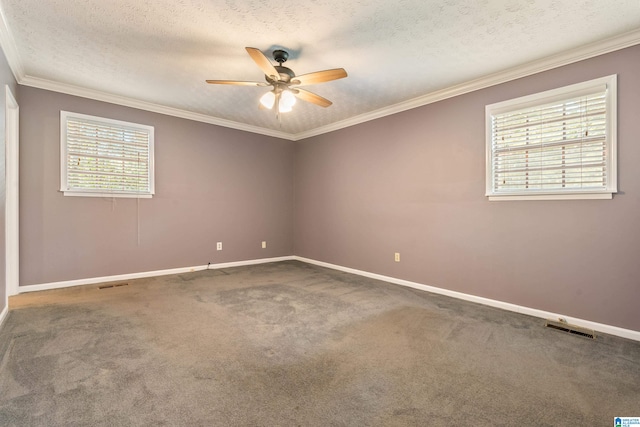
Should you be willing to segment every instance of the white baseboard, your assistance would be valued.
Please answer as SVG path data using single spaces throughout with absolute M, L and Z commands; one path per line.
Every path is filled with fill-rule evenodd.
M 295 256 L 294 259 L 303 262 L 341 271 L 366 277 L 442 295 L 498 308 L 531 316 L 540 318 L 557 320 L 563 318 L 567 323 L 600 332 L 633 340 L 640 341 L 640 331 L 636 331 L 594 322 L 565 315 L 500 301 L 436 287 L 364 271 L 341 266 L 311 259 Z
M 8 302 L 0 313 L 0 328 L 2 328 L 2 326 L 8 314 Z
M 210 269 L 216 269 L 236 267 L 291 260 L 294 260 L 293 256 L 257 259 L 206 265 L 143 272 L 91 278 L 31 285 L 19 286 L 18 291 L 21 293 L 57 289 L 76 286 L 88 285 L 111 282 L 131 280 L 135 279 L 185 273 Z
M 19 286 L 19 293 L 56 289 L 68 287 L 129 280 L 166 275 L 185 273 L 209 269 L 217 269 L 284 261 L 295 260 L 332 269 L 421 290 L 502 309 L 544 319 L 564 319 L 567 323 L 600 332 L 633 340 L 640 341 L 640 331 L 636 331 L 590 321 L 569 316 L 482 297 L 422 284 L 392 277 L 341 266 L 298 256 L 283 256 L 285 257 L 267 258 L 205 265 L 109 276 L 33 285 Z M 5 307 L 0 316 L 0 326 L 7 315 L 9 307 Z

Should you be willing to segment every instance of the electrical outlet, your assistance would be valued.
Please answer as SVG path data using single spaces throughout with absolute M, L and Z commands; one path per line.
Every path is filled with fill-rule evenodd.
M 395 262 L 400 262 L 400 253 L 395 253 L 394 260 L 395 258 Z
M 266 241 L 262 241 L 262 247 L 263 249 L 267 247 L 267 243 Z
M 222 249 L 222 242 L 217 242 L 217 246 L 216 247 L 218 251 L 221 251 Z

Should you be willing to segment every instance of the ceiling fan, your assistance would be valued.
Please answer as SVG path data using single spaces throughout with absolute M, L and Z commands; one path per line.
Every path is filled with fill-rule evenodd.
M 275 67 L 259 49 L 251 47 L 245 47 L 248 53 L 265 75 L 266 82 L 236 81 L 230 80 L 205 80 L 211 84 L 219 84 L 266 87 L 270 86 L 274 88 L 262 96 L 260 102 L 262 107 L 271 109 L 275 106 L 277 114 L 291 111 L 297 97 L 302 100 L 323 107 L 331 106 L 332 102 L 325 98 L 299 87 L 331 81 L 347 77 L 346 71 L 342 68 L 333 69 L 309 73 L 298 76 L 290 69 L 282 65 L 289 58 L 289 52 L 282 50 L 275 50 L 272 57 L 278 63 Z

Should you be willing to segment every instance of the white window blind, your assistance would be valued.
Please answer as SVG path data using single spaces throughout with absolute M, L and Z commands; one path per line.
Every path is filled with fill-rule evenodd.
M 615 112 L 615 75 L 610 77 L 564 88 L 487 107 L 488 142 L 487 195 L 492 196 L 572 195 L 577 196 L 590 194 L 609 198 L 616 189 L 614 124 Z
M 122 197 L 150 197 L 154 193 L 153 172 L 153 147 L 154 127 L 61 111 L 61 118 L 61 190 L 67 195 Z

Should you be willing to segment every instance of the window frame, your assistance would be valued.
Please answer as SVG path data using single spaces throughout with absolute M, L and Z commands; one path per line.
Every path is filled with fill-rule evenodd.
M 118 120 L 61 110 L 60 115 L 60 190 L 66 196 L 124 198 L 151 198 L 155 193 L 154 154 L 154 127 L 152 126 Z M 69 118 L 80 120 L 95 122 L 102 125 L 123 129 L 132 129 L 145 132 L 148 136 L 148 190 L 139 192 L 125 191 L 113 191 L 98 189 L 89 190 L 73 189 L 68 189 L 68 170 L 67 123 Z
M 486 153 L 486 195 L 489 201 L 512 200 L 559 200 L 582 199 L 611 199 L 617 190 L 617 76 L 615 74 L 584 82 L 487 105 L 485 109 Z M 606 189 L 578 189 L 574 188 L 541 190 L 537 189 L 506 191 L 499 192 L 494 189 L 493 117 L 497 115 L 539 106 L 560 101 L 566 101 L 591 91 L 601 86 L 606 86 L 606 124 L 605 151 Z

